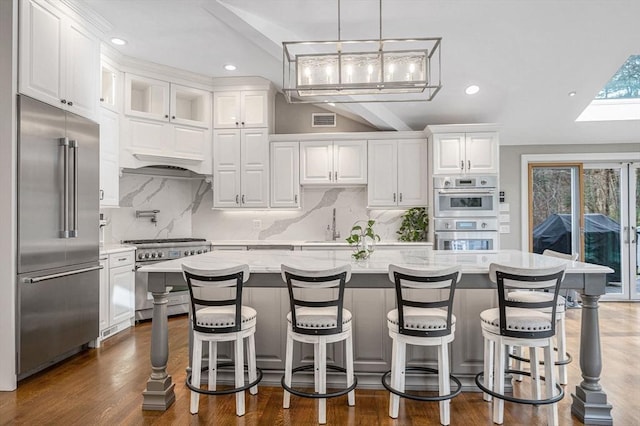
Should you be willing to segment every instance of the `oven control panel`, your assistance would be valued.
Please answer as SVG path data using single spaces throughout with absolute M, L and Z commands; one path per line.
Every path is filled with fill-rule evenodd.
M 174 259 L 205 253 L 210 251 L 210 245 L 196 245 L 198 246 L 193 246 L 170 248 L 137 248 L 137 261 L 140 262 L 166 260 Z

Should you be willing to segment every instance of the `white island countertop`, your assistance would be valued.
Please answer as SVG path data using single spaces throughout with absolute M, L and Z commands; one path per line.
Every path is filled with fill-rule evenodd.
M 567 274 L 597 273 L 610 273 L 614 271 L 605 266 L 565 260 L 514 250 L 467 252 L 438 251 L 427 248 L 421 249 L 391 249 L 375 251 L 368 260 L 356 261 L 352 258 L 350 251 L 338 250 L 295 251 L 287 250 L 231 251 L 215 251 L 185 258 L 170 260 L 141 267 L 138 272 L 159 273 L 170 273 L 181 272 L 182 263 L 196 268 L 217 269 L 239 264 L 248 264 L 251 273 L 280 273 L 280 268 L 283 263 L 295 267 L 320 270 L 332 268 L 350 262 L 353 274 L 378 274 L 387 272 L 389 264 L 403 265 L 408 267 L 432 269 L 455 265 L 462 265 L 462 272 L 478 274 L 488 273 L 490 264 L 495 263 L 524 268 L 542 268 L 554 266 L 563 263 L 567 264 Z

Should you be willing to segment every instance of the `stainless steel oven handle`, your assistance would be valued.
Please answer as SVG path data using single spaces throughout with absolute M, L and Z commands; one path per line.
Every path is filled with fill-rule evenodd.
M 32 278 L 33 277 L 27 277 L 23 278 L 23 283 L 36 283 L 47 280 L 78 274 L 92 271 L 96 270 L 103 269 L 102 265 L 86 268 L 71 271 Z
M 497 192 L 494 190 L 478 190 L 458 189 L 441 189 L 437 191 L 441 194 L 464 195 L 493 195 Z
M 63 229 L 60 233 L 60 238 L 69 238 L 69 178 L 68 163 L 69 145 L 69 141 L 67 137 L 59 138 L 59 144 L 63 149 Z

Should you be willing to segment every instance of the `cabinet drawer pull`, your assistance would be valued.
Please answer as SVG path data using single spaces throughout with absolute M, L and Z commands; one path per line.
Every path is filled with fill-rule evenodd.
M 126 256 L 125 258 L 120 258 L 116 260 L 118 261 L 126 261 L 127 260 Z
M 73 102 L 71 101 L 69 101 L 68 104 L 68 106 L 73 106 Z

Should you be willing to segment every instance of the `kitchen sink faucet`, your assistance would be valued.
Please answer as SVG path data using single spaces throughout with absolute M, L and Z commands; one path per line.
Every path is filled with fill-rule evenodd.
M 338 231 L 336 231 L 336 208 L 333 208 L 332 225 L 332 237 L 334 241 L 340 239 L 340 232 Z

